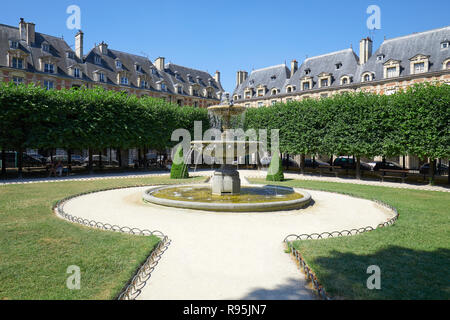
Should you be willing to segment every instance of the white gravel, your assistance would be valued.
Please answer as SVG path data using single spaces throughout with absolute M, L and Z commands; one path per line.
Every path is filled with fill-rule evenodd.
M 393 216 L 392 212 L 370 201 L 357 199 L 342 195 L 308 190 L 315 202 L 313 206 L 297 211 L 265 213 L 213 213 L 179 209 L 174 209 L 143 203 L 142 194 L 147 188 L 132 188 L 96 193 L 73 199 L 66 203 L 65 210 L 69 214 L 106 223 L 152 230 L 160 230 L 172 240 L 170 247 L 164 254 L 139 298 L 153 300 L 211 300 L 222 299 L 239 300 L 243 299 L 258 300 L 316 299 L 290 255 L 284 252 L 283 240 L 288 234 L 316 233 L 349 229 L 370 226 L 375 227 Z

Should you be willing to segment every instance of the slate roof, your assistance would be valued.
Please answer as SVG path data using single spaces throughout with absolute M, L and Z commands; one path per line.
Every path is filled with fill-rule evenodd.
M 383 64 L 391 59 L 400 61 L 401 70 L 400 71 L 400 76 L 411 75 L 409 59 L 419 54 L 430 56 L 430 63 L 429 70 L 430 72 L 442 70 L 442 63 L 448 58 L 450 58 L 450 49 L 441 49 L 441 42 L 446 40 L 450 41 L 450 26 L 390 39 L 384 41 L 376 52 L 375 52 L 365 65 L 360 66 L 357 78 L 359 83 L 361 80 L 361 75 L 365 72 L 369 71 L 375 74 L 375 80 L 379 80 L 383 79 Z M 377 56 L 384 55 L 383 61 L 377 61 Z
M 308 76 L 313 78 L 313 85 L 311 89 L 319 89 L 319 81 L 318 76 L 322 73 L 326 73 L 331 74 L 332 78 L 331 84 L 328 84 L 331 88 L 340 86 L 340 80 L 342 76 L 348 76 L 353 78 L 357 72 L 359 59 L 354 50 L 350 48 L 344 50 L 318 56 L 307 58 L 289 81 L 288 84 L 295 86 L 294 92 L 301 91 L 300 82 L 303 77 Z M 306 74 L 306 70 L 310 71 L 309 75 Z M 338 70 L 337 65 L 341 64 Z
M 31 72 L 44 73 L 39 70 L 40 65 L 39 58 L 49 56 L 56 59 L 56 66 L 54 75 L 76 79 L 71 75 L 70 67 L 77 64 L 83 74 L 83 81 L 95 81 L 94 72 L 98 71 L 104 73 L 106 77 L 106 83 L 117 85 L 117 75 L 119 71 L 126 71 L 130 87 L 138 88 L 138 76 L 145 76 L 149 86 L 149 90 L 159 91 L 158 83 L 163 82 L 166 86 L 166 92 L 178 94 L 175 87 L 177 83 L 183 86 L 183 94 L 189 95 L 189 83 L 186 78 L 189 73 L 194 81 L 199 83 L 201 88 L 211 87 L 214 91 L 213 98 L 218 99 L 218 94 L 224 91 L 221 84 L 215 81 L 214 77 L 206 72 L 172 64 L 166 64 L 164 71 L 157 70 L 153 63 L 146 57 L 136 55 L 115 50 L 108 48 L 107 54 L 102 54 L 99 45 L 90 50 L 81 60 L 76 57 L 75 53 L 68 45 L 64 39 L 40 33 L 35 31 L 35 43 L 30 47 L 26 41 L 20 41 L 19 28 L 11 26 L 0 24 L 0 67 L 8 67 L 7 53 L 10 48 L 10 39 L 19 42 L 19 48 L 28 54 L 25 70 Z M 50 47 L 49 53 L 42 50 L 42 43 L 47 43 Z M 116 68 L 116 60 L 121 60 L 122 68 Z M 67 56 L 67 52 L 73 52 L 73 59 Z M 96 63 L 96 56 L 101 58 L 101 63 Z M 174 75 L 177 71 L 179 78 Z M 138 71 L 136 65 L 140 66 Z
M 450 57 L 450 47 L 442 50 L 441 43 L 445 41 L 450 41 L 450 26 L 427 31 L 391 39 L 385 40 L 378 49 L 365 64 L 360 65 L 358 56 L 351 48 L 318 56 L 307 58 L 290 79 L 290 70 L 284 65 L 270 67 L 253 71 L 244 83 L 236 87 L 233 96 L 242 95 L 240 100 L 244 100 L 244 88 L 249 87 L 256 87 L 261 84 L 268 86 L 268 91 L 264 98 L 271 94 L 270 87 L 278 87 L 281 95 L 286 93 L 286 86 L 295 86 L 293 93 L 301 92 L 301 79 L 306 76 L 313 77 L 313 89 L 319 89 L 319 83 L 318 76 L 322 73 L 328 73 L 332 75 L 332 82 L 328 88 L 335 88 L 340 87 L 340 80 L 342 76 L 348 76 L 353 79 L 349 85 L 361 83 L 362 73 L 369 71 L 375 74 L 374 80 L 383 80 L 383 64 L 391 59 L 400 61 L 401 68 L 400 76 L 406 76 L 411 74 L 410 67 L 410 59 L 419 54 L 429 56 L 430 65 L 428 72 L 441 71 L 443 62 Z M 270 75 L 277 72 L 279 76 L 275 84 L 271 82 Z M 379 55 L 385 56 L 381 62 L 376 59 Z M 340 69 L 336 68 L 336 64 L 341 64 Z M 309 75 L 305 74 L 306 69 L 310 71 Z M 255 83 L 253 85 L 249 83 L 252 79 Z M 255 93 L 252 98 L 257 98 Z
M 284 64 L 269 67 L 255 70 L 251 72 L 247 79 L 240 85 L 234 91 L 233 95 L 241 95 L 242 99 L 244 98 L 244 92 L 246 88 L 254 88 L 253 93 L 255 97 L 257 93 L 257 87 L 261 85 L 266 86 L 266 91 L 264 96 L 267 97 L 271 95 L 272 89 L 276 88 L 281 93 L 286 93 L 285 85 L 290 75 L 290 69 Z

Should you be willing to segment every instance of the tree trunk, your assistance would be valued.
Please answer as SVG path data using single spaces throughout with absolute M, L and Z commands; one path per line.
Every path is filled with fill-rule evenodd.
M 358 157 L 356 157 L 356 178 L 357 180 L 361 180 L 361 159 L 358 155 Z
M 448 166 L 448 182 L 447 182 L 450 186 L 450 161 L 449 159 Z
M 436 164 L 436 160 L 434 159 L 430 159 L 430 185 L 434 186 L 435 184 L 435 178 Z
M 103 151 L 101 148 L 99 151 L 99 168 L 103 168 L 103 163 L 102 159 Z
M 116 151 L 117 155 L 117 157 L 119 168 L 122 168 L 123 167 L 122 163 L 122 159 L 121 150 L 119 147 Z
M 290 161 L 290 156 L 288 153 L 286 156 L 286 171 L 290 170 L 289 169 Z
M 406 156 L 403 156 L 403 170 L 406 170 Z
M 304 154 L 302 154 L 300 158 L 300 168 L 301 174 L 304 174 L 305 172 L 305 163 L 306 155 Z
M 93 152 L 92 148 L 89 148 L 88 151 L 89 155 L 88 162 L 88 168 L 89 174 L 93 174 Z
M 332 166 L 333 168 L 334 162 L 334 157 L 335 156 L 331 155 L 330 162 L 330 171 L 333 171 Z
M 141 154 L 141 150 L 139 147 L 138 152 L 138 168 L 141 168 L 142 158 Z
M 2 162 L 2 166 L 1 175 L 3 179 L 6 179 L 7 175 L 6 170 L 6 153 L 5 149 L 2 149 L 1 158 Z
M 68 164 L 67 162 L 68 176 L 71 172 L 72 166 L 72 150 L 70 149 L 67 150 L 68 158 Z
M 18 178 L 21 179 L 23 178 L 23 174 L 22 176 L 23 170 L 23 155 L 22 148 L 19 148 L 17 156 L 18 164 Z

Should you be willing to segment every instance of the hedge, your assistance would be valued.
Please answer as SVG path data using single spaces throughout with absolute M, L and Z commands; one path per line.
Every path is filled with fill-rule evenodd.
M 321 154 L 326 155 L 353 155 L 359 162 L 361 157 L 415 155 L 426 159 L 450 158 L 450 86 L 446 84 L 424 84 L 411 87 L 407 90 L 388 96 L 369 93 L 344 93 L 320 100 L 308 99 L 247 110 L 245 121 L 245 129 L 280 129 L 280 152 L 295 155 Z

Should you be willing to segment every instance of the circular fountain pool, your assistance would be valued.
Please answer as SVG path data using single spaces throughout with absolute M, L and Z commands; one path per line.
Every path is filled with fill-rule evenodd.
M 299 193 L 290 188 L 274 186 L 259 186 L 245 187 L 241 188 L 241 193 L 236 195 L 214 195 L 209 185 L 188 185 L 184 186 L 171 186 L 148 190 L 144 194 L 143 199 L 148 202 L 160 205 L 172 207 L 221 212 L 255 212 L 290 210 L 299 209 L 308 205 L 311 200 L 311 196 L 306 192 Z

